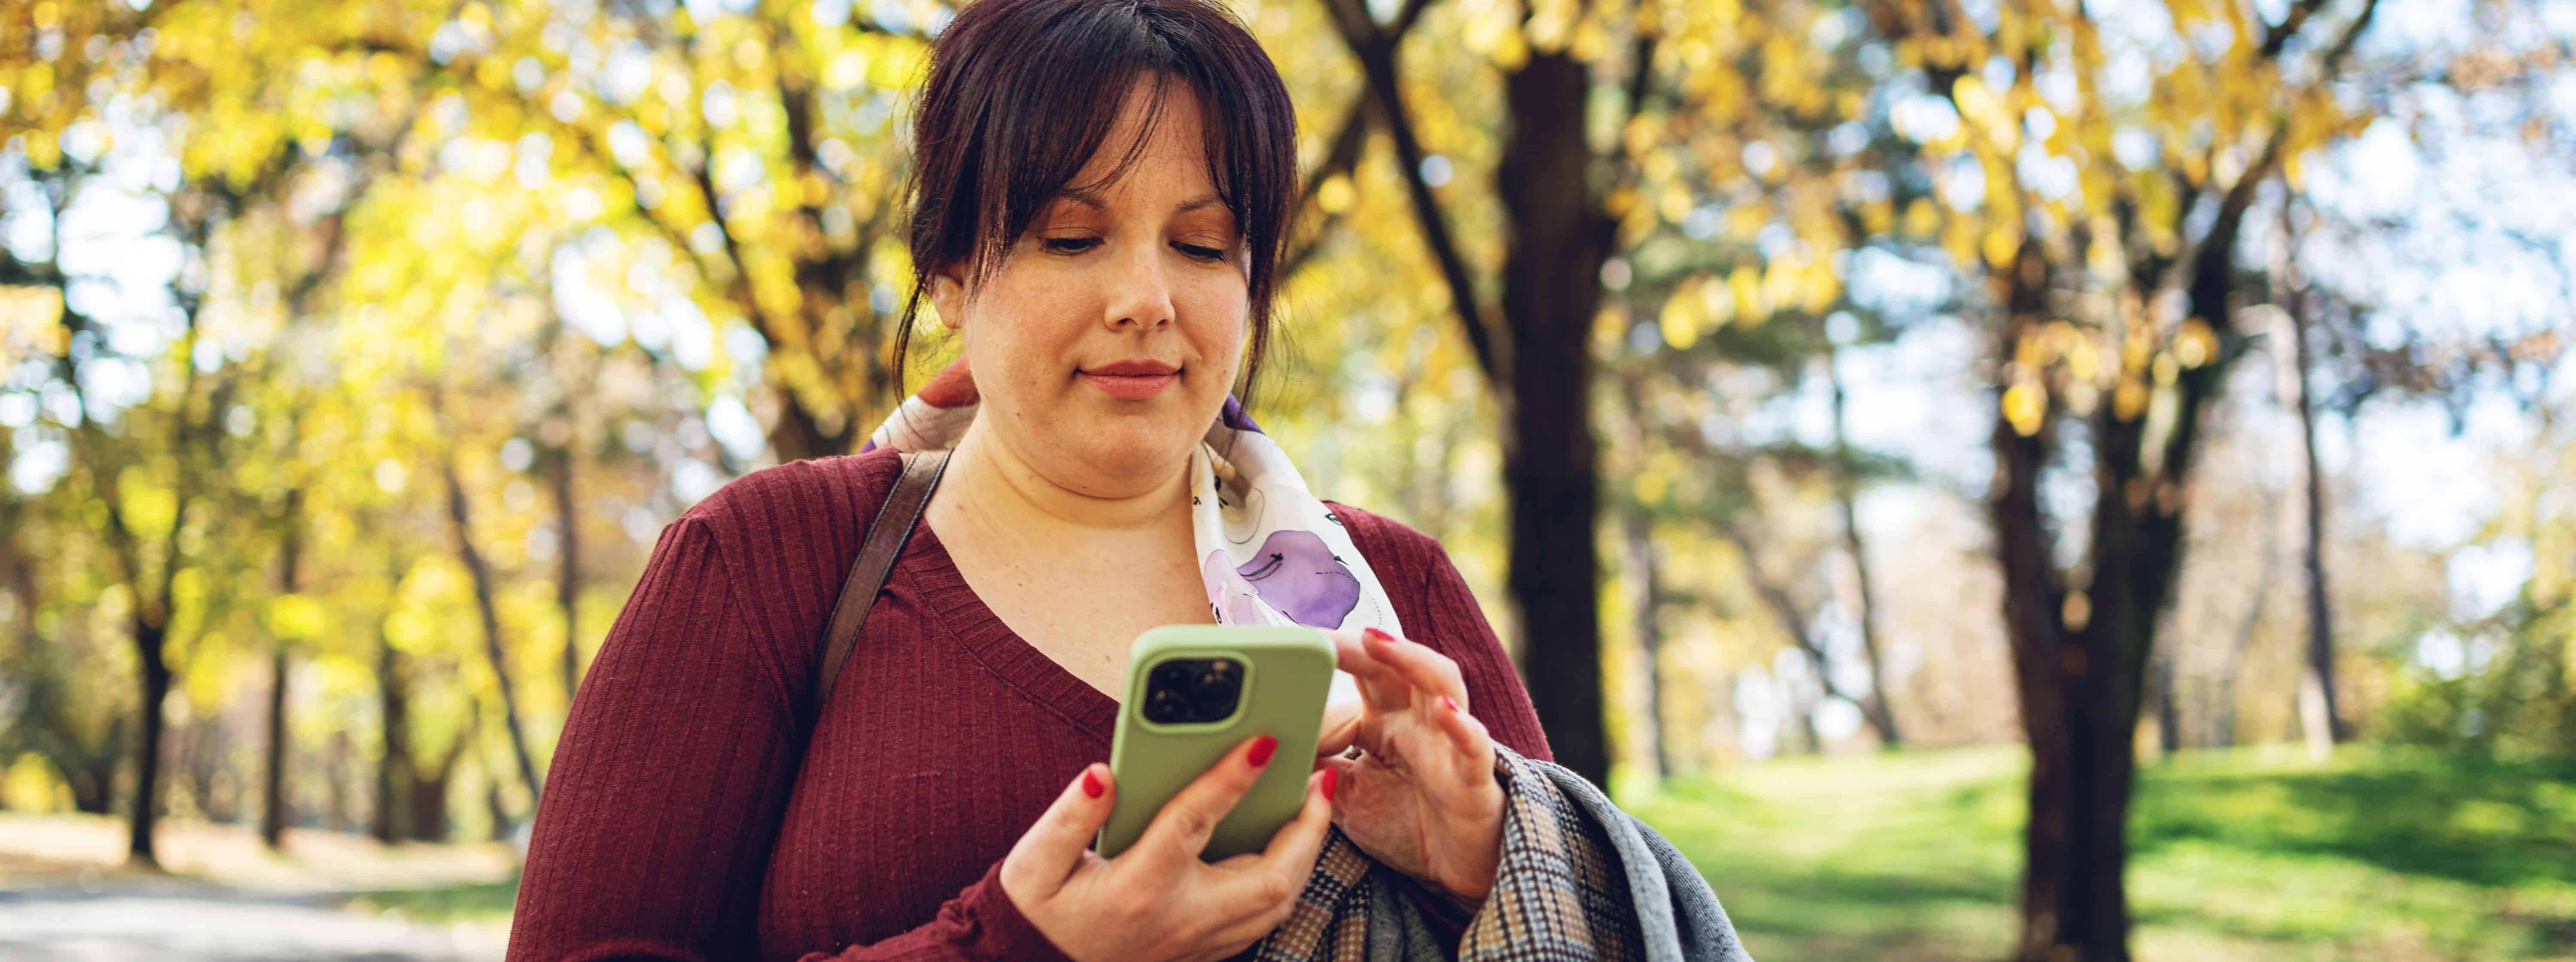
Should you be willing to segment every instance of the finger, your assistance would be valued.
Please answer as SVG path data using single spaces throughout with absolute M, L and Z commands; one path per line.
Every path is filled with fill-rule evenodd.
M 1348 749 L 1359 737 L 1365 712 L 1361 705 L 1348 702 L 1337 702 L 1326 705 L 1320 728 L 1315 756 L 1319 759 L 1337 755 Z
M 1435 698 L 1444 695 L 1456 700 L 1463 709 L 1467 703 L 1467 694 L 1461 673 L 1453 660 L 1429 647 L 1369 629 L 1364 635 L 1364 646 L 1370 654 L 1393 669 L 1413 687 Z
M 1277 747 L 1277 738 L 1266 734 L 1247 739 L 1174 796 L 1159 811 L 1134 848 L 1113 861 L 1141 863 L 1144 870 L 1161 874 L 1187 867 L 1198 859 L 1217 825 L 1266 770 Z
M 1367 707 L 1380 711 L 1401 710 L 1409 705 L 1412 683 L 1390 665 L 1372 653 L 1365 638 L 1375 628 L 1359 632 L 1337 630 L 1330 633 L 1336 647 L 1338 668 L 1353 674 Z
M 1244 920 L 1219 930 L 1218 938 L 1228 940 L 1244 937 L 1257 941 L 1285 920 L 1304 890 L 1331 825 L 1333 792 L 1339 775 L 1339 768 L 1328 768 L 1309 776 L 1304 804 L 1297 817 L 1279 830 L 1254 862 L 1243 867 L 1247 870 L 1233 877 L 1221 903 L 1243 913 Z M 1229 866 L 1241 863 L 1228 859 Z
M 1472 770 L 1479 764 L 1486 769 L 1491 769 L 1493 749 L 1488 729 L 1454 701 L 1444 698 L 1440 709 L 1435 711 L 1436 727 L 1447 736 L 1456 749 L 1465 754 Z
M 1263 851 L 1262 860 L 1276 865 L 1287 864 L 1300 881 L 1318 854 L 1333 813 L 1333 799 L 1342 772 L 1337 764 L 1311 774 L 1308 779 L 1305 801 L 1296 818 L 1280 829 Z
M 1114 804 L 1115 790 L 1108 766 L 1094 762 L 1075 778 L 1006 855 L 1001 876 L 1011 888 L 1050 897 L 1064 884 L 1108 818 Z
M 1336 804 L 1334 815 L 1338 819 L 1342 804 L 1350 800 L 1355 789 L 1355 776 L 1359 763 L 1351 759 L 1333 758 L 1320 761 L 1318 765 L 1318 773 L 1328 768 L 1334 772 L 1334 789 L 1332 799 Z

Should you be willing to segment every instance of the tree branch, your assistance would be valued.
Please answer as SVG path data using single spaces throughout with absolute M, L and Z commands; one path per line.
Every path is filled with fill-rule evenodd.
M 1324 158 L 1308 176 L 1301 191 L 1297 210 L 1302 211 L 1314 202 L 1323 184 L 1334 176 L 1354 170 L 1366 143 L 1370 98 L 1365 90 L 1351 103 Z M 1336 211 L 1326 213 L 1324 220 L 1311 231 L 1306 242 L 1293 249 L 1283 262 L 1280 273 L 1282 277 L 1293 276 L 1322 245 L 1323 241 L 1339 223 L 1342 214 Z
M 1761 574 L 1753 541 L 1738 523 L 1728 520 L 1713 525 L 1738 552 L 1744 568 L 1747 582 L 1771 609 L 1792 642 L 1812 663 L 1823 688 L 1830 695 L 1847 700 L 1860 708 L 1868 704 L 1862 697 L 1849 693 L 1834 679 L 1827 654 L 1813 637 L 1798 606 L 1785 587 L 1773 582 Z
M 1394 57 L 1402 35 L 1375 29 L 1355 0 L 1323 0 L 1345 42 L 1361 64 L 1370 99 L 1396 150 L 1397 160 L 1426 243 L 1451 294 L 1453 307 L 1480 367 L 1493 384 L 1508 383 L 1498 357 L 1494 336 L 1478 305 L 1471 273 L 1455 244 L 1436 196 L 1421 174 L 1422 151 L 1403 106 Z M 1411 0 L 1407 9 L 1414 11 L 1428 0 Z M 1410 24 L 1411 17 L 1399 17 L 1399 22 Z
M 2326 4 L 2327 0 L 2298 0 L 2290 8 L 2279 23 L 2267 26 L 2258 53 L 2260 58 L 2268 60 L 2277 58 L 2291 38 L 2300 31 L 2310 17 Z

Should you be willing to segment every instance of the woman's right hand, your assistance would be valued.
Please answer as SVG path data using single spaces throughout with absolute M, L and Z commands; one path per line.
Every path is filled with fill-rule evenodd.
M 1108 860 L 1089 849 L 1111 812 L 1116 790 L 1107 765 L 1093 763 L 1064 791 L 1004 858 L 998 878 L 1018 910 L 1065 955 L 1080 962 L 1127 960 L 1190 962 L 1225 959 L 1250 947 L 1287 919 L 1311 872 L 1330 823 L 1333 768 L 1310 776 L 1305 803 L 1296 818 L 1278 831 L 1265 850 L 1207 863 L 1199 858 L 1216 825 L 1251 787 L 1276 751 L 1276 739 L 1265 735 L 1246 741 L 1166 803 L 1134 846 Z

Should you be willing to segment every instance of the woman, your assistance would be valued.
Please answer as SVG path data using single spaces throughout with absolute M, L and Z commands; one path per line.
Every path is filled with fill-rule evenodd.
M 781 465 L 732 482 L 669 526 L 579 692 L 546 784 L 518 901 L 512 960 L 613 957 L 1218 959 L 1244 951 L 1287 919 L 1334 824 L 1374 862 L 1410 877 L 1423 916 L 1458 924 L 1492 887 L 1504 834 L 1495 742 L 1531 759 L 1550 757 L 1524 690 L 1456 570 L 1431 539 L 1365 511 L 1319 504 L 1229 398 L 1260 364 L 1297 184 L 1291 105 L 1272 65 L 1239 23 L 1204 0 L 978 0 L 941 33 L 916 115 L 912 317 L 926 295 L 963 355 L 875 435 L 876 451 Z M 1212 825 L 1268 764 L 1275 739 L 1248 741 L 1162 810 L 1144 843 L 1112 860 L 1086 851 L 1117 793 L 1106 764 L 1129 643 L 1143 628 L 1215 621 L 1298 621 L 1328 627 L 1361 697 L 1331 711 L 1304 810 L 1263 852 L 1206 865 L 1196 856 Z M 911 452 L 946 449 L 947 470 L 816 718 L 817 642 L 866 528 Z M 1305 582 L 1272 578 L 1293 557 Z

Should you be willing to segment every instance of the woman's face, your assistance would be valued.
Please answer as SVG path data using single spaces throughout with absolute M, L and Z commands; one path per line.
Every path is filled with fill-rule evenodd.
M 999 271 L 971 299 L 964 296 L 965 264 L 943 269 L 934 277 L 932 299 L 945 325 L 958 331 L 981 402 L 975 429 L 1004 445 L 1020 461 L 1059 486 L 1097 497 L 1134 496 L 1170 479 L 1213 421 L 1236 376 L 1250 307 L 1244 245 L 1232 214 L 1218 197 L 1202 154 L 1198 101 L 1185 83 L 1170 81 L 1163 110 L 1136 161 L 1115 182 L 1096 183 L 1137 142 L 1151 90 L 1149 77 L 1129 88 L 1115 126 L 1092 159 L 1013 244 Z

